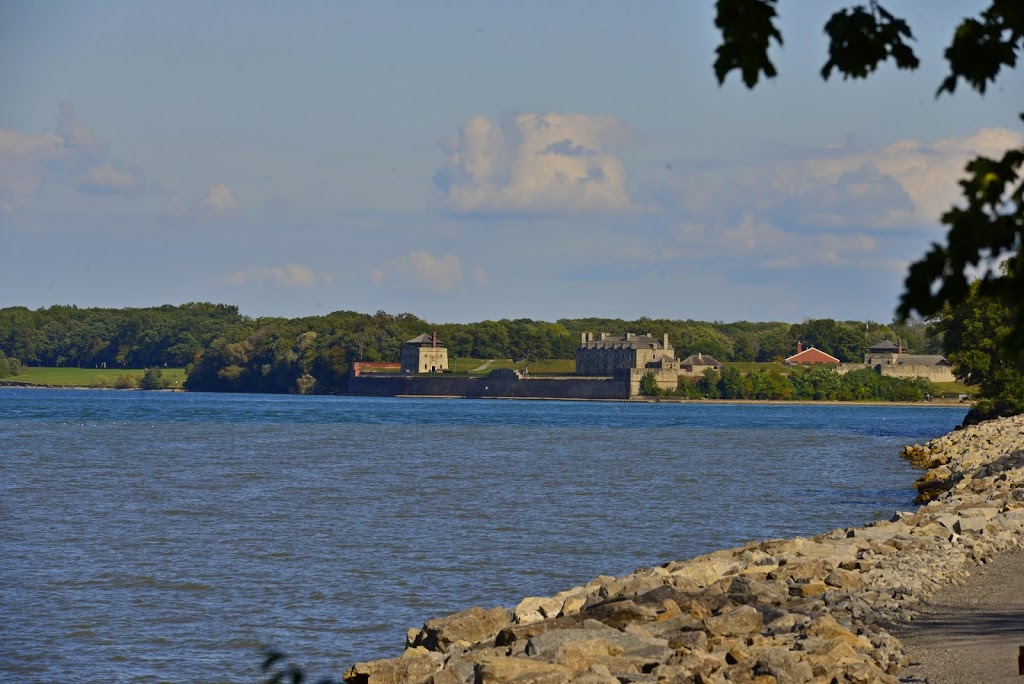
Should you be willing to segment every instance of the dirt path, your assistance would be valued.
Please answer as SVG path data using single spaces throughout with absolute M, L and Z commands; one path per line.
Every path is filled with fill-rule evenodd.
M 1024 550 L 1001 556 L 986 566 L 982 566 L 968 579 L 965 586 L 952 586 L 935 595 L 923 615 L 905 627 L 894 632 L 904 641 L 913 664 L 899 672 L 901 681 L 934 684 L 1024 684 L 1024 676 L 1018 676 L 1017 650 L 1024 645 Z
M 475 369 L 472 369 L 472 372 L 481 372 L 487 369 L 494 364 L 494 360 L 492 359 L 486 361 Z

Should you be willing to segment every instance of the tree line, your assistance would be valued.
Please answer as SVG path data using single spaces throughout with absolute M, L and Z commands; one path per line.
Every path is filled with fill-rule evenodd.
M 17 375 L 21 365 L 120 368 L 186 367 L 186 387 L 190 390 L 287 393 L 333 393 L 346 391 L 351 364 L 356 361 L 397 361 L 403 342 L 425 332 L 435 332 L 454 358 L 573 359 L 582 332 L 668 334 L 679 359 L 700 352 L 723 362 L 780 360 L 794 353 L 798 340 L 848 362 L 860 362 L 869 346 L 883 339 L 899 340 L 916 353 L 945 353 L 961 379 L 979 387 L 978 417 L 1024 411 L 1024 361 L 1008 352 L 1004 343 L 1014 328 L 1014 309 L 976 290 L 969 299 L 926 324 L 918 321 L 889 323 L 815 319 L 795 324 L 780 322 L 730 322 L 640 318 L 632 320 L 604 318 L 561 319 L 552 322 L 523 319 L 435 324 L 411 314 L 365 313 L 345 311 L 303 318 L 246 317 L 233 306 L 200 302 L 139 309 L 109 309 L 56 306 L 33 311 L 23 307 L 0 309 L 0 376 Z M 850 373 L 836 387 L 812 374 L 775 377 L 770 370 L 737 376 L 727 368 L 715 381 L 698 388 L 700 395 L 734 398 L 872 398 L 924 396 L 918 389 Z M 813 391 L 796 383 L 816 382 Z
M 787 375 L 775 369 L 761 369 L 745 374 L 733 367 L 725 366 L 721 370 L 707 369 L 701 378 L 680 377 L 676 390 L 666 391 L 659 388 L 652 372 L 641 378 L 640 393 L 645 396 L 665 396 L 695 399 L 752 400 L 861 401 L 921 401 L 936 395 L 936 389 L 930 381 L 922 378 L 901 378 L 881 375 L 867 367 L 840 375 L 829 368 L 816 368 L 798 369 Z
M 699 351 L 725 361 L 776 361 L 794 353 L 798 340 L 848 362 L 859 360 L 874 341 L 902 338 L 906 346 L 921 353 L 941 353 L 941 339 L 922 322 L 884 324 L 816 318 L 800 324 L 739 322 L 729 323 L 663 318 L 562 318 L 553 323 L 525 318 L 490 320 L 467 324 L 434 324 L 410 313 L 393 315 L 383 311 L 372 314 L 341 310 L 326 315 L 292 318 L 243 316 L 236 306 L 195 302 L 147 308 L 80 308 L 76 306 L 54 306 L 33 310 L 23 307 L 0 308 L 0 352 L 29 366 L 108 368 L 188 367 L 205 355 L 221 355 L 228 366 L 244 366 L 256 361 L 282 369 L 298 365 L 305 372 L 313 372 L 313 360 L 321 371 L 356 360 L 395 360 L 402 342 L 425 332 L 436 332 L 452 356 L 478 358 L 573 358 L 583 332 L 668 334 L 680 358 Z

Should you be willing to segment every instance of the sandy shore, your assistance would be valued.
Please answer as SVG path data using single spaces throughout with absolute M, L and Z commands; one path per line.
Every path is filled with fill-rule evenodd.
M 1024 645 L 1024 550 L 1001 556 L 981 567 L 960 586 L 947 587 L 932 597 L 920 615 L 910 623 L 892 630 L 905 644 L 910 662 L 901 672 L 901 681 L 934 684 L 967 684 L 981 681 L 989 684 L 1020 683 L 1024 680 L 1018 673 L 1017 650 Z

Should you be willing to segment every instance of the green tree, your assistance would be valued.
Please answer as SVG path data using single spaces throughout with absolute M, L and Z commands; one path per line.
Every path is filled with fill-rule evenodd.
M 830 369 L 820 368 L 812 368 L 790 374 L 789 379 L 792 384 L 795 398 L 803 400 L 833 400 L 837 399 L 841 388 L 840 377 Z
M 157 390 L 166 389 L 171 382 L 165 378 L 164 379 L 161 368 L 147 368 L 138 383 L 139 388 L 145 390 Z
M 742 373 L 733 367 L 726 366 L 722 368 L 718 385 L 719 396 L 723 399 L 745 399 L 749 398 L 749 388 Z
M 942 332 L 945 352 L 958 378 L 965 383 L 979 386 L 979 391 L 976 404 L 968 416 L 968 422 L 974 422 L 991 417 L 1024 412 L 1024 361 L 1021 357 L 1007 352 L 1007 338 L 1013 334 L 1014 316 L 1011 306 L 999 299 L 985 294 L 981 283 L 974 283 L 968 299 L 956 306 L 946 308 L 936 327 Z
M 677 396 L 689 399 L 698 399 L 702 397 L 703 393 L 700 388 L 698 383 L 684 376 L 680 376 L 677 380 L 677 388 L 674 394 Z
M 983 271 L 977 293 L 1000 302 L 1008 310 L 1009 330 L 1002 338 L 1004 347 L 1015 357 L 1024 357 L 1024 221 L 1024 148 L 1013 148 L 997 159 L 978 156 L 966 164 L 967 177 L 960 182 L 964 200 L 943 215 L 942 222 L 948 229 L 944 243 L 934 243 L 930 251 L 910 267 L 897 313 L 904 319 L 916 311 L 925 318 L 937 316 L 948 306 L 956 307 L 970 298 L 973 273 Z M 944 55 L 950 70 L 937 89 L 936 96 L 953 93 L 961 81 L 982 95 L 1004 69 L 1014 69 L 1024 47 L 1024 7 L 1019 0 L 993 0 L 979 15 L 964 18 L 955 29 Z M 846 78 L 865 78 L 890 59 L 899 69 L 916 69 L 920 63 L 911 46 L 913 35 L 909 24 L 872 0 L 867 5 L 836 11 L 824 26 L 829 39 L 828 57 L 820 72 L 826 81 L 835 71 Z M 773 78 L 777 72 L 768 54 L 773 42 L 782 45 L 783 37 L 775 24 L 777 0 L 717 0 L 716 24 L 723 36 L 713 68 L 721 84 L 732 71 L 738 71 L 747 87 L 754 88 L 761 78 Z M 1012 404 L 1012 396 L 1001 397 Z
M 716 370 L 712 368 L 707 368 L 704 372 L 702 377 L 698 384 L 700 390 L 704 396 L 710 399 L 717 399 L 721 397 L 718 385 L 722 375 Z
M 643 375 L 639 384 L 639 394 L 643 396 L 660 396 L 662 392 L 658 385 L 655 376 L 651 371 Z

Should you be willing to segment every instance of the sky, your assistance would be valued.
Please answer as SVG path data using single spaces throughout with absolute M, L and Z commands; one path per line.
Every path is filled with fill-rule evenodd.
M 938 217 L 955 202 L 965 160 L 1024 144 L 1020 120 L 1024 71 L 1005 73 L 983 98 L 962 86 L 954 96 L 934 97 L 946 70 L 942 54 L 958 21 L 986 4 L 969 0 L 891 0 L 887 5 L 913 27 L 921 69 L 906 73 L 886 64 L 867 81 L 821 80 L 828 47 L 822 27 L 839 3 L 781 0 L 778 20 L 786 44 L 771 51 L 780 76 L 748 91 L 735 73 L 720 87 L 711 69 L 718 40 L 711 0 L 407 1 L 208 2 L 58 1 L 35 3 L 0 0 L 0 306 L 142 307 L 198 301 L 234 304 L 246 315 L 297 317 L 342 310 L 408 312 L 437 323 L 509 318 L 641 317 L 730 321 L 891 320 L 908 265 L 945 234 Z

